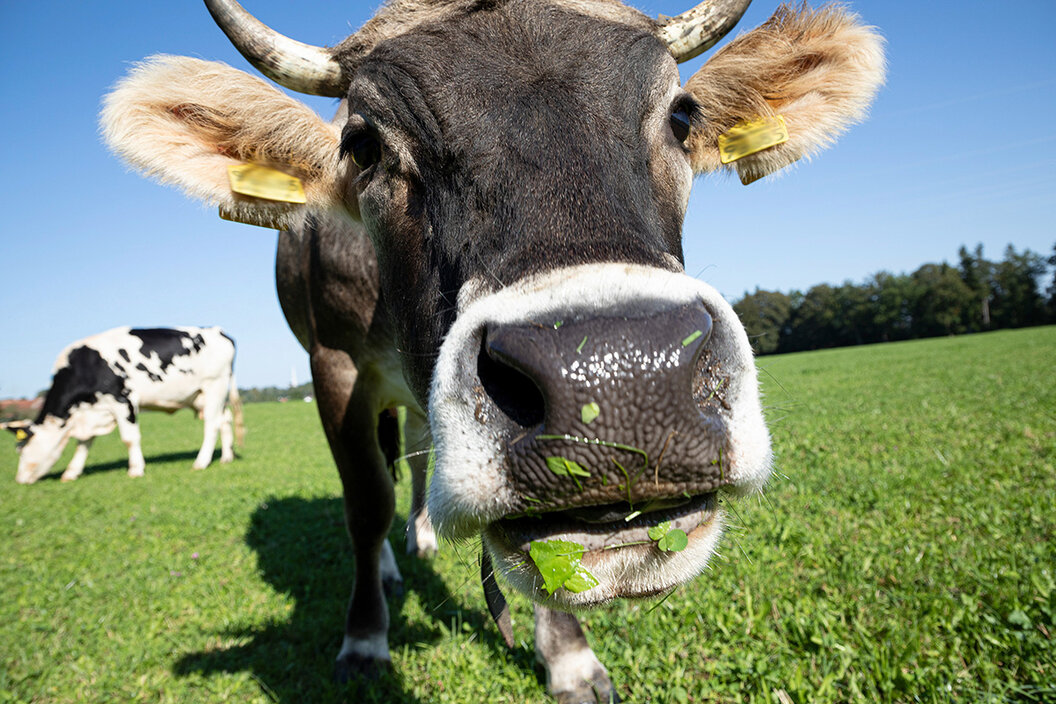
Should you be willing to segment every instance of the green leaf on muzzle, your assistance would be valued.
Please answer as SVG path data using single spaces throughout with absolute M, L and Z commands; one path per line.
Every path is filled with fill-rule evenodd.
M 649 538 L 657 543 L 657 547 L 663 551 L 678 552 L 684 550 L 688 545 L 688 537 L 684 530 L 678 529 L 672 529 L 670 526 L 670 521 L 664 521 L 648 529 Z
M 600 414 L 600 407 L 595 401 L 582 406 L 581 411 L 581 419 L 584 424 L 589 424 L 595 420 Z
M 571 541 L 549 540 L 547 541 L 531 541 L 529 554 L 544 580 L 544 587 L 551 596 L 558 589 L 563 587 L 571 592 L 580 593 L 598 585 L 597 579 L 581 565 L 581 559 L 586 550 L 582 545 Z
M 570 476 L 591 477 L 590 472 L 585 469 L 576 462 L 560 456 L 546 457 L 546 462 L 549 469 L 555 474 L 561 476 Z

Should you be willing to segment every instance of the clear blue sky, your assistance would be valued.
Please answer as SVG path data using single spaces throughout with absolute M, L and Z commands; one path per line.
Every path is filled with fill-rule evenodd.
M 273 276 L 274 232 L 220 221 L 214 212 L 128 172 L 101 144 L 96 130 L 100 96 L 136 61 L 154 53 L 185 54 L 248 68 L 198 2 L 79 2 L 40 0 L 29 3 L 0 2 L 0 132 L 3 136 L 0 190 L 5 218 L 0 241 L 0 397 L 31 395 L 49 384 L 51 365 L 60 348 L 74 339 L 118 325 L 220 324 L 239 341 L 238 378 L 242 386 L 285 385 L 293 368 L 301 382 L 309 377 L 307 357 L 286 327 L 275 296 Z M 828 152 L 777 179 L 742 187 L 735 179 L 705 178 L 697 180 L 685 228 L 687 268 L 733 299 L 757 287 L 787 291 L 824 282 L 861 281 L 879 270 L 910 271 L 926 261 L 954 260 L 959 245 L 980 243 L 997 260 L 1008 243 L 1049 255 L 1056 240 L 1056 40 L 1056 4 L 1049 0 L 905 3 L 891 0 L 860 0 L 851 6 L 888 38 L 889 77 L 868 119 Z M 314 44 L 334 44 L 364 22 L 376 3 L 321 1 L 245 0 L 248 10 L 287 35 Z M 761 23 L 777 5 L 770 0 L 756 0 L 735 33 Z M 690 4 L 653 0 L 635 5 L 647 13 L 676 14 Z M 330 117 L 333 101 L 310 98 L 312 107 Z M 701 63 L 699 59 L 682 67 L 686 77 Z

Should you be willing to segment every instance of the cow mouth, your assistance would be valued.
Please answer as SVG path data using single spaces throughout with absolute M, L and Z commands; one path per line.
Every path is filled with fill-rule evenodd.
M 532 516 L 528 515 L 501 519 L 492 525 L 504 533 L 508 544 L 525 553 L 529 551 L 531 542 L 541 540 L 565 540 L 578 543 L 588 551 L 611 550 L 654 542 L 648 536 L 649 529 L 663 522 L 670 522 L 670 529 L 681 529 L 688 534 L 713 514 L 717 502 L 715 491 L 693 497 L 683 497 L 633 505 L 625 501 L 605 505 L 582 507 Z
M 575 508 L 535 515 L 514 515 L 493 522 L 484 531 L 484 541 L 513 585 L 533 597 L 568 608 L 594 605 L 615 598 L 643 598 L 662 594 L 696 573 L 703 564 L 687 569 L 685 562 L 697 562 L 695 543 L 712 543 L 721 529 L 721 513 L 717 491 L 633 504 L 625 502 Z M 572 593 L 562 588 L 551 594 L 541 591 L 538 573 L 530 555 L 531 545 L 537 541 L 564 541 L 578 544 L 584 550 L 582 565 L 600 579 L 599 586 L 581 593 Z M 688 538 L 688 550 L 678 552 L 661 550 L 650 530 L 663 524 L 666 530 L 682 530 Z M 673 570 L 666 570 L 668 562 L 683 563 Z

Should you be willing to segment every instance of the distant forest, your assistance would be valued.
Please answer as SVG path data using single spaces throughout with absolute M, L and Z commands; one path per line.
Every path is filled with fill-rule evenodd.
M 291 400 L 301 400 L 308 396 L 314 398 L 314 384 L 310 381 L 298 386 L 292 387 L 276 387 L 272 386 L 260 388 L 240 388 L 239 392 L 241 399 L 244 403 L 269 402 Z
M 973 252 L 961 246 L 957 264 L 925 264 L 910 274 L 877 273 L 860 285 L 847 281 L 838 286 L 819 284 L 806 291 L 779 292 L 756 289 L 732 305 L 748 331 L 748 335 L 757 354 L 772 354 L 1049 324 L 1056 323 L 1056 245 L 1048 258 L 1027 249 L 1018 254 L 1010 243 L 1001 261 L 987 261 L 979 244 Z

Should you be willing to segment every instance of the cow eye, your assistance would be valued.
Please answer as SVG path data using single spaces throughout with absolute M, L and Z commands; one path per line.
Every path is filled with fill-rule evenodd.
M 691 124 L 688 112 L 684 109 L 678 109 L 670 115 L 670 125 L 673 134 L 678 141 L 684 143 L 689 137 L 691 130 Z
M 367 131 L 359 131 L 345 135 L 342 140 L 339 154 L 342 158 L 347 155 L 351 157 L 356 166 L 361 170 L 365 170 L 379 162 L 381 155 L 381 145 L 376 135 Z

